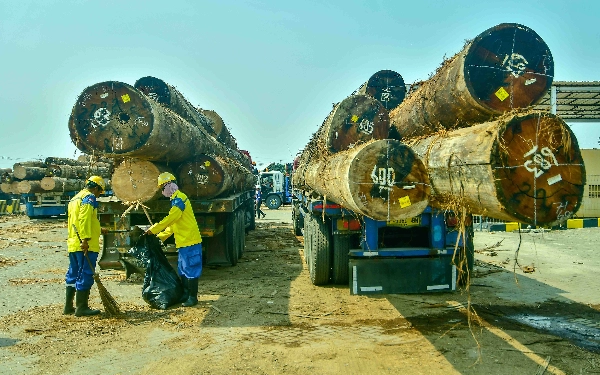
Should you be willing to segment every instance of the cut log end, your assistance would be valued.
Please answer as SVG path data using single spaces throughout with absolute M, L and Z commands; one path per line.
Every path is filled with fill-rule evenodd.
M 547 45 L 536 32 L 525 26 L 512 23 L 498 25 L 487 30 L 474 39 L 467 52 L 464 65 L 464 75 L 466 84 L 473 97 L 483 105 L 498 113 L 517 108 L 525 108 L 538 102 L 548 92 L 553 80 L 554 68 L 552 55 Z
M 80 95 L 73 108 L 69 123 L 69 128 L 72 141 L 81 150 L 85 152 L 90 151 L 109 154 L 124 154 L 137 148 L 144 144 L 151 134 L 154 122 L 154 115 L 150 104 L 145 96 L 138 90 L 127 84 L 114 81 L 109 81 L 93 85 L 85 89 Z
M 409 147 L 395 140 L 381 140 L 369 144 L 358 153 L 351 164 L 348 178 L 351 195 L 356 198 L 354 202 L 359 210 L 368 216 L 377 220 L 394 220 L 412 217 L 421 213 L 427 205 L 430 192 L 429 179 L 424 165 L 420 159 Z
M 352 95 L 337 105 L 333 112 L 333 116 L 328 120 L 330 122 L 327 127 L 327 143 L 331 152 L 334 153 L 348 149 L 360 142 L 387 138 L 390 124 L 388 112 L 378 101 L 371 97 L 366 95 Z
M 157 186 L 157 179 L 160 173 L 170 171 L 167 167 L 144 160 L 134 159 L 129 159 L 124 161 L 116 167 L 112 177 L 112 188 L 114 193 L 120 200 L 128 202 L 138 201 L 145 202 L 160 197 L 161 193 Z
M 161 104 L 166 105 L 170 103 L 171 98 L 171 94 L 169 86 L 162 80 L 151 76 L 147 76 L 139 79 L 136 81 L 134 86 L 146 95 L 157 102 Z
M 404 80 L 400 74 L 391 70 L 381 70 L 370 77 L 364 88 L 365 93 L 371 96 L 380 102 L 388 111 L 396 107 L 404 100 L 406 93 L 406 88 Z
M 518 218 L 523 222 L 538 225 L 552 225 L 565 220 L 573 215 L 581 205 L 585 180 L 585 169 L 580 150 L 575 137 L 567 125 L 560 118 L 547 114 L 534 114 L 521 118 L 516 118 L 509 122 L 497 146 L 498 157 L 492 165 L 496 181 L 497 191 L 501 193 L 499 199 L 504 205 L 507 212 Z
M 219 162 L 214 158 L 207 155 L 198 156 L 196 161 L 183 163 L 179 168 L 177 172 L 178 183 L 180 188 L 188 197 L 199 198 L 207 198 L 214 197 L 222 192 L 225 176 L 225 172 L 221 166 L 222 162 Z

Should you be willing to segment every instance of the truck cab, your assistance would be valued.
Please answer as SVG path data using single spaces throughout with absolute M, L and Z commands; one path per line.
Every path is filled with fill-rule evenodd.
M 258 178 L 258 184 L 260 184 L 262 196 L 266 206 L 270 209 L 278 209 L 283 204 L 290 204 L 292 200 L 291 183 L 290 177 L 278 171 L 269 171 L 267 172 L 260 172 Z

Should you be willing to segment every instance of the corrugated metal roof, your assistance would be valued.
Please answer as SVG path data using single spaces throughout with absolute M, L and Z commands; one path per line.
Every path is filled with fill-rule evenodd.
M 543 110 L 555 113 L 565 120 L 594 121 L 600 121 L 600 81 L 589 81 L 585 82 L 569 81 L 554 81 L 550 90 L 534 108 L 539 110 Z M 555 111 L 551 110 L 555 101 Z

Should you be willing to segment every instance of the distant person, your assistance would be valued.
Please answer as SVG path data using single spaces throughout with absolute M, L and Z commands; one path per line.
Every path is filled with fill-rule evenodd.
M 267 215 L 261 210 L 262 200 L 262 196 L 260 187 L 257 187 L 255 193 L 255 203 L 256 215 L 258 219 L 260 219 L 262 214 L 263 218 Z
M 95 315 L 99 314 L 100 310 L 89 309 L 88 302 L 91 288 L 94 283 L 93 276 L 99 252 L 99 238 L 101 234 L 106 233 L 106 229 L 101 228 L 97 213 L 98 204 L 96 199 L 105 189 L 105 182 L 100 176 L 92 176 L 86 180 L 86 186 L 68 202 L 68 238 L 67 243 L 69 258 L 69 267 L 65 277 L 66 283 L 66 299 L 63 314 L 74 314 L 78 317 Z M 93 268 L 87 263 L 86 255 L 89 259 Z M 75 308 L 72 306 L 75 298 Z
M 162 242 L 174 234 L 176 247 L 178 250 L 178 272 L 183 282 L 186 283 L 189 290 L 189 297 L 181 306 L 188 307 L 195 306 L 198 302 L 197 296 L 198 292 L 198 283 L 202 270 L 202 240 L 190 201 L 186 195 L 180 191 L 176 183 L 176 179 L 174 175 L 168 172 L 164 172 L 159 175 L 158 180 L 158 186 L 161 190 L 163 195 L 171 200 L 171 208 L 167 216 L 159 222 L 151 226 L 145 233 L 149 235 L 156 235 Z

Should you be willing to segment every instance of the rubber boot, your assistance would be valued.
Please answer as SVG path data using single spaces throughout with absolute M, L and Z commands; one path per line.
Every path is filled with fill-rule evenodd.
M 188 280 L 185 276 L 181 275 L 179 275 L 180 279 L 182 283 L 183 288 L 183 292 L 181 298 L 178 302 L 181 303 L 183 303 L 187 301 L 189 297 L 189 293 Z
M 75 296 L 76 290 L 76 288 L 72 286 L 66 286 L 66 299 L 63 314 L 65 315 L 69 315 L 75 313 L 75 309 L 73 304 Z
M 79 317 L 84 316 L 89 316 L 96 315 L 100 314 L 100 310 L 96 310 L 90 309 L 88 305 L 88 301 L 90 293 L 90 290 L 83 291 L 76 291 L 76 305 L 75 316 Z
M 195 278 L 191 279 L 187 279 L 188 283 L 189 293 L 189 295 L 188 300 L 181 304 L 185 307 L 190 307 L 196 305 L 198 302 L 197 296 L 198 290 L 198 278 Z

